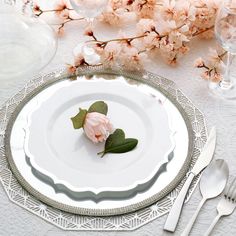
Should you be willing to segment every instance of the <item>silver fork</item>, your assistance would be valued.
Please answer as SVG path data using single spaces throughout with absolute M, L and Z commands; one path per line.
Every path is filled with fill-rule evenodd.
M 231 184 L 226 187 L 223 197 L 222 197 L 217 206 L 218 215 L 215 218 L 208 229 L 204 236 L 206 236 L 210 235 L 211 232 L 218 221 L 222 216 L 227 216 L 233 213 L 234 210 L 236 206 L 236 179 L 235 177 Z

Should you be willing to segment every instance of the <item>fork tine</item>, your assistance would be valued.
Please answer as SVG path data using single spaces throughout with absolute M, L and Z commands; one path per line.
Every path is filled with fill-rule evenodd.
M 236 202 L 236 186 L 235 186 L 232 197 L 232 201 L 235 202 Z
M 235 203 L 236 201 L 236 184 L 234 184 L 234 186 L 232 194 L 232 199 Z
M 230 189 L 231 184 L 228 183 L 225 188 L 224 192 L 224 196 L 227 197 Z
M 226 194 L 227 198 L 230 199 L 234 198 L 233 194 L 234 194 L 236 179 L 235 177 L 229 186 L 228 191 Z

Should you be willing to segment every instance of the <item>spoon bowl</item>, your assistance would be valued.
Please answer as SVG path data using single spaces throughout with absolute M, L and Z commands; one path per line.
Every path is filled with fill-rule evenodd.
M 205 170 L 202 175 L 200 182 L 200 190 L 203 197 L 204 198 L 208 199 L 213 198 L 219 195 L 224 189 L 226 185 L 227 179 L 228 181 L 229 170 L 228 166 L 224 160 L 220 159 L 213 161 Z

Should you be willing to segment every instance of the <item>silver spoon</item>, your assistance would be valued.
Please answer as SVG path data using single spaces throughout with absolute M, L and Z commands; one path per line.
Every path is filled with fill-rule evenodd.
M 200 184 L 200 191 L 202 195 L 202 199 L 195 212 L 181 236 L 185 236 L 189 235 L 189 234 L 201 208 L 206 201 L 207 200 L 215 197 L 222 193 L 226 185 L 228 179 L 229 173 L 229 169 L 227 164 L 224 160 L 220 159 L 216 160 L 215 160 L 206 168 L 201 177 Z

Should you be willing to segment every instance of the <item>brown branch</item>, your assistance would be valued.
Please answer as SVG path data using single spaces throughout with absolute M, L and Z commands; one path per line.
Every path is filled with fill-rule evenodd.
M 104 47 L 110 42 L 124 42 L 122 41 L 126 42 L 125 41 L 128 43 L 131 43 L 133 40 L 142 38 L 146 37 L 149 32 L 146 32 L 142 35 L 132 37 L 122 38 L 118 38 L 105 41 L 94 40 L 90 40 L 86 42 L 92 42 L 94 41 L 101 45 L 103 47 Z M 156 32 L 157 36 L 157 38 L 162 39 L 164 37 L 168 36 L 168 34 L 163 35 L 159 35 L 158 33 L 159 32 L 153 31 Z
M 210 68 L 204 64 L 202 64 L 204 65 L 198 68 L 206 68 L 204 69 L 210 70 Z
M 156 46 L 153 46 L 153 47 L 145 49 L 142 50 L 137 53 L 140 54 L 147 52 L 156 48 Z
M 146 0 L 144 0 L 144 2 L 139 4 L 141 10 L 143 7 L 143 6 L 147 4 L 149 2 Z
M 93 34 L 91 37 L 95 40 L 93 41 L 97 41 L 97 39 L 95 35 Z
M 130 42 L 134 40 L 135 39 L 137 39 L 142 38 L 146 36 L 146 34 L 142 35 L 133 37 L 121 38 L 113 39 L 105 41 L 98 41 L 96 42 L 106 44 L 113 41 L 129 41 Z
M 105 41 L 101 41 L 96 39 L 87 41 L 88 42 L 95 42 L 101 45 L 101 47 L 105 47 L 109 42 L 117 42 L 128 41 L 126 42 L 131 43 L 133 40 L 145 37 L 147 35 L 145 34 L 143 35 L 133 37 L 123 38 L 118 38 Z
M 59 26 L 58 30 L 60 30 L 68 23 L 72 21 L 79 21 L 85 19 L 83 18 L 74 19 L 69 17 L 67 18 L 66 19 L 64 22 L 56 24 L 50 24 L 53 25 L 58 25 Z
M 192 35 L 194 37 L 199 35 L 210 30 L 214 28 L 214 25 L 210 27 L 203 30 L 197 32 Z
M 226 51 L 220 55 L 219 56 L 220 59 L 222 60 L 222 59 L 227 53 L 227 51 Z
M 66 7 L 67 8 L 65 8 L 62 10 L 51 9 L 49 10 L 43 10 L 39 8 L 38 8 L 34 10 L 40 13 L 35 13 L 35 15 L 39 17 L 41 15 L 44 13 L 57 12 L 63 11 L 66 10 L 72 11 L 75 9 L 71 9 Z

